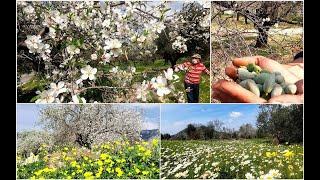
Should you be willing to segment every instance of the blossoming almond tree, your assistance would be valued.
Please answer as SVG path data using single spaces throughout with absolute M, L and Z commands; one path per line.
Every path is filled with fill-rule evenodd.
M 108 104 L 91 104 L 83 105 L 77 104 L 79 105 L 63 105 L 47 106 L 41 110 L 40 122 L 49 132 L 53 132 L 53 135 L 56 142 L 65 143 L 73 143 L 90 148 L 92 144 L 97 144 L 113 140 L 126 139 L 133 142 L 140 139 L 140 134 L 142 126 L 143 116 L 142 111 L 138 109 L 114 105 Z
M 131 60 L 127 56 L 134 57 L 147 58 L 156 53 L 157 48 L 154 42 L 162 31 L 176 22 L 167 20 L 167 14 L 170 9 L 167 2 L 162 2 L 155 5 L 151 3 L 141 1 L 137 2 L 126 2 L 120 1 L 102 2 L 87 1 L 83 2 L 18 2 L 17 34 L 18 44 L 18 71 L 21 76 L 18 84 L 21 89 L 37 90 L 37 94 L 31 93 L 34 97 L 27 101 L 39 103 L 52 103 L 119 102 L 135 102 L 139 101 L 150 102 L 165 102 L 172 98 L 176 101 L 183 101 L 182 92 L 176 92 L 172 83 L 173 79 L 169 79 L 163 74 L 150 81 L 144 81 L 144 86 L 140 86 L 140 83 L 135 82 L 134 77 L 138 74 L 135 68 L 128 65 Z M 177 48 L 187 52 L 187 46 L 180 44 L 186 41 L 183 37 L 179 38 L 172 36 L 173 41 L 177 41 L 172 48 Z M 29 74 L 31 69 L 37 73 L 29 81 L 22 83 L 21 79 Z M 151 92 L 142 92 L 148 89 Z

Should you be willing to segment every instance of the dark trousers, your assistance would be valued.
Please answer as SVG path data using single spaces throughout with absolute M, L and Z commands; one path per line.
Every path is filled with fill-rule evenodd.
M 185 89 L 188 89 L 188 87 L 190 88 L 190 92 L 187 91 L 189 90 L 186 90 L 187 97 L 188 103 L 198 103 L 199 101 L 199 84 L 190 84 L 186 82 L 184 82 Z

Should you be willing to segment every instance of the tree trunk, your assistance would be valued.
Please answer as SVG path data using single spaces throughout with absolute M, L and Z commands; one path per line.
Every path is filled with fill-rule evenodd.
M 85 137 L 81 134 L 76 134 L 76 138 L 75 142 L 81 146 L 82 147 L 86 147 L 90 149 L 91 149 L 91 143 L 89 141 L 88 137 Z
M 268 32 L 264 29 L 266 28 L 258 28 L 259 33 L 257 38 L 255 47 L 258 48 L 265 47 L 267 45 L 268 41 Z
M 279 145 L 279 141 L 278 137 L 274 137 L 273 140 L 273 144 L 275 145 Z

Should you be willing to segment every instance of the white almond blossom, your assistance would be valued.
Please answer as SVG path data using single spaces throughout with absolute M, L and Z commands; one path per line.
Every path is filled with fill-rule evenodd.
M 117 66 L 115 67 L 114 67 L 110 70 L 108 71 L 112 73 L 117 73 L 119 69 L 119 67 Z
M 68 23 L 68 19 L 67 15 L 63 15 L 57 10 L 52 10 L 54 11 L 50 11 L 50 13 L 49 17 L 46 18 L 45 25 L 52 26 L 53 24 L 57 24 L 61 30 L 62 29 L 68 28 L 67 27 Z
M 50 93 L 52 93 L 53 97 L 57 97 L 58 95 L 62 93 L 67 92 L 67 88 L 65 88 L 65 83 L 62 81 L 58 82 L 58 84 L 54 83 L 52 83 L 50 84 L 51 90 L 50 88 Z
M 50 27 L 49 30 L 49 34 L 48 34 L 51 38 L 55 38 L 56 36 L 56 30 L 54 28 Z
M 140 99 L 144 102 L 148 101 L 147 100 L 147 97 L 148 93 L 149 83 L 148 83 L 144 80 L 140 86 L 139 85 L 136 91 L 136 96 L 137 94 L 136 98 L 138 99 Z
M 102 55 L 102 59 L 104 62 L 105 63 L 110 63 L 111 57 L 110 53 L 106 53 Z
M 172 68 L 168 68 L 167 71 L 164 71 L 164 74 L 167 80 L 176 80 L 180 77 L 177 75 L 173 74 L 173 69 Z
M 86 102 L 85 98 L 81 97 L 79 99 L 78 95 L 73 95 L 72 98 L 72 102 L 69 103 L 77 103 L 75 104 L 82 103 L 86 103 Z
M 106 50 L 110 50 L 110 52 L 114 57 L 118 57 L 122 51 L 120 48 L 121 48 L 122 44 L 118 39 L 113 39 L 105 41 L 106 46 L 103 48 Z
M 73 45 L 69 45 L 69 47 L 68 45 L 66 49 L 68 53 L 72 56 L 76 54 L 79 54 L 80 53 L 80 49 Z
M 137 42 L 142 43 L 146 40 L 146 37 L 143 35 L 141 35 L 141 36 L 137 38 Z
M 167 87 L 167 80 L 166 78 L 162 76 L 158 76 L 157 78 L 153 78 L 151 79 L 151 83 L 153 88 L 156 89 L 156 92 L 158 96 L 163 97 L 165 95 L 166 95 L 170 94 L 171 90 Z
M 55 101 L 55 97 L 53 96 L 53 92 L 50 90 L 45 90 L 41 92 L 40 96 L 41 97 L 34 102 L 36 103 L 53 103 Z
M 92 54 L 91 57 L 92 60 L 97 60 L 98 56 L 97 58 L 97 54 Z
M 102 23 L 103 28 L 104 27 L 108 27 L 107 28 L 109 27 L 111 22 L 110 23 L 110 19 L 105 19 Z
M 31 15 L 29 14 L 34 14 L 35 12 L 34 8 L 30 5 L 25 7 L 24 6 L 23 10 L 25 13 Z
M 89 80 L 94 80 L 96 78 L 95 75 L 97 72 L 97 68 L 93 68 L 89 65 L 88 65 L 83 68 L 81 68 L 81 74 L 82 72 L 81 79 L 84 80 L 85 80 L 89 78 Z
M 48 48 L 50 48 L 50 46 L 51 45 L 42 43 L 41 36 L 39 35 L 33 35 L 31 36 L 27 36 L 27 40 L 26 38 L 25 42 L 30 53 L 39 53 L 43 54 L 44 53 L 49 53 L 52 51 Z
M 152 32 L 162 33 L 160 32 L 165 29 L 166 26 L 165 26 L 163 22 L 157 22 L 157 20 L 153 20 L 150 22 L 150 26 L 153 28 L 151 28 Z
M 184 43 L 188 40 L 182 37 L 183 36 L 178 36 L 172 44 L 172 48 L 180 52 L 181 53 L 183 53 L 187 51 L 187 45 Z

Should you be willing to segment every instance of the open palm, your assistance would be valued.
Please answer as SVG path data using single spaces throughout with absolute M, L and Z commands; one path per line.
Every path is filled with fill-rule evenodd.
M 223 102 L 228 102 L 251 103 L 303 103 L 303 62 L 294 62 L 284 65 L 277 62 L 271 59 L 261 56 L 253 56 L 249 57 L 237 58 L 233 60 L 233 66 L 227 67 L 225 70 L 226 74 L 231 78 L 235 80 L 237 77 L 237 67 L 242 66 L 246 66 L 250 63 L 253 63 L 259 66 L 263 69 L 273 72 L 277 71 L 281 73 L 284 77 L 287 83 L 292 83 L 296 84 L 297 88 L 297 93 L 294 95 L 290 95 L 286 94 L 271 98 L 269 101 L 266 100 L 257 96 L 248 90 L 237 84 L 237 83 L 224 80 L 220 80 L 212 86 L 212 96 L 217 99 Z

